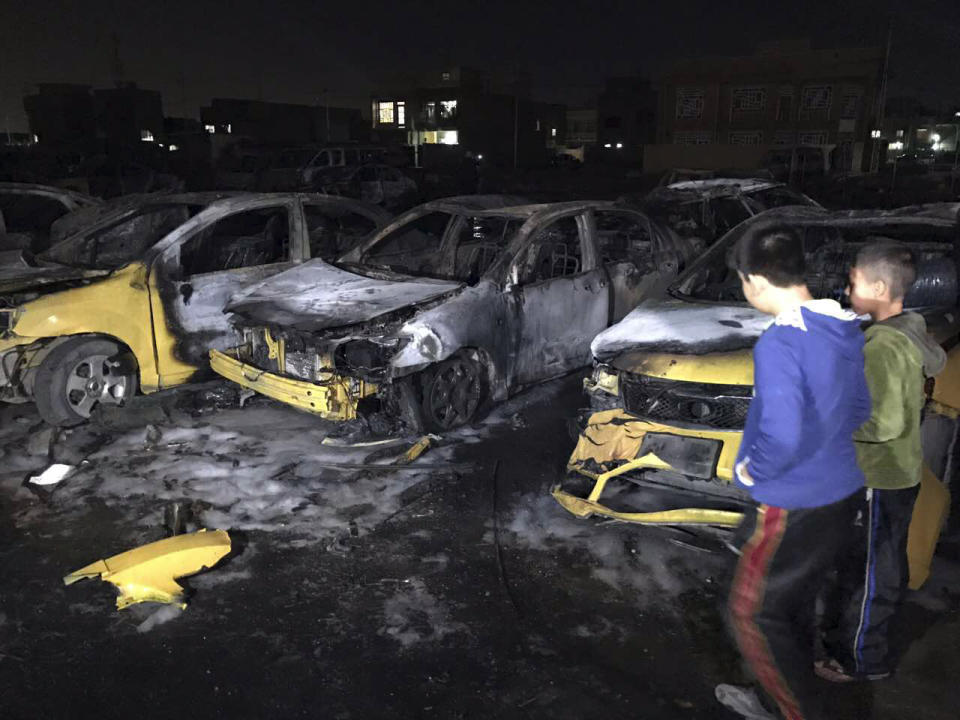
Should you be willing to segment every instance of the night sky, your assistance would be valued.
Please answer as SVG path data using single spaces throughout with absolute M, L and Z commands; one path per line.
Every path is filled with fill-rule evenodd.
M 124 79 L 163 93 L 165 114 L 194 116 L 212 96 L 257 98 L 289 102 L 347 104 L 366 108 L 371 93 L 399 70 L 423 71 L 459 64 L 510 71 L 516 69 L 531 73 L 538 98 L 571 104 L 589 104 L 607 74 L 654 74 L 676 57 L 750 53 L 759 40 L 810 36 L 815 46 L 884 44 L 888 21 L 892 19 L 891 95 L 913 94 L 946 112 L 960 106 L 960 17 L 956 0 L 797 2 L 788 8 L 770 0 L 719 3 L 714 0 L 639 2 L 536 0 L 472 2 L 328 2 L 251 0 L 175 2 L 0 0 L 0 129 L 27 130 L 21 95 L 36 82 L 74 82 L 108 87 L 114 83 L 113 34 L 117 34 Z

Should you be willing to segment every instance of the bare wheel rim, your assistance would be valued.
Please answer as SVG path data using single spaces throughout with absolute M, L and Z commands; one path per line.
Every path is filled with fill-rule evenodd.
M 119 405 L 125 397 L 130 380 L 128 376 L 115 374 L 109 365 L 107 355 L 90 355 L 77 362 L 68 372 L 65 389 L 65 399 L 74 412 L 84 418 L 89 418 L 95 405 L 100 402 L 112 405 Z
M 458 359 L 450 362 L 437 372 L 430 385 L 427 406 L 433 422 L 441 428 L 448 429 L 469 421 L 475 414 L 482 400 L 482 384 L 477 368 L 473 363 Z

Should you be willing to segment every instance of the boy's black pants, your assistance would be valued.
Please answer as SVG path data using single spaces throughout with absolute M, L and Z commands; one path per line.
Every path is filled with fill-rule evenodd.
M 827 594 L 824 620 L 824 643 L 827 653 L 852 674 L 865 677 L 886 675 L 892 671 L 894 659 L 890 653 L 888 641 L 891 622 L 904 598 L 909 580 L 909 568 L 907 556 L 907 537 L 919 486 L 897 490 L 872 489 L 859 493 L 853 540 L 839 560 L 837 583 Z
M 851 529 L 861 491 L 842 501 L 818 508 L 791 510 L 762 505 L 746 515 L 733 540 L 740 553 L 729 597 L 729 610 L 732 629 L 741 652 L 757 680 L 776 703 L 787 720 L 822 719 L 814 670 L 815 603 L 826 576 L 833 568 L 845 544 L 850 541 Z

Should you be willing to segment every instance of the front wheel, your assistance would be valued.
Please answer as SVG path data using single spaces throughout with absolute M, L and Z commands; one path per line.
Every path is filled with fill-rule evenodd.
M 477 418 L 485 404 L 488 396 L 488 383 L 483 364 L 465 356 L 455 356 L 424 371 L 421 377 L 421 411 L 424 428 L 431 432 L 444 432 L 468 423 Z
M 118 344 L 109 340 L 97 338 L 75 338 L 63 343 L 52 350 L 40 364 L 34 383 L 34 397 L 40 416 L 51 425 L 65 427 L 77 425 L 89 419 L 95 406 L 100 403 L 119 405 L 132 397 L 136 389 L 137 373 L 114 360 L 121 350 Z

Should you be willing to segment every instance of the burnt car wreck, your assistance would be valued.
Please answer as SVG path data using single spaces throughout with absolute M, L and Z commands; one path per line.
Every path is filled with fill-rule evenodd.
M 227 307 L 244 331 L 244 345 L 225 352 L 211 351 L 211 367 L 235 382 L 329 419 L 348 420 L 377 409 L 404 420 L 411 428 L 442 431 L 476 419 L 490 402 L 501 401 L 519 389 L 589 364 L 589 340 L 625 315 L 643 299 L 662 292 L 692 255 L 691 247 L 639 211 L 606 202 L 580 202 L 483 208 L 472 202 L 446 200 L 425 204 L 403 215 L 332 266 L 321 261 L 307 263 L 239 293 Z

